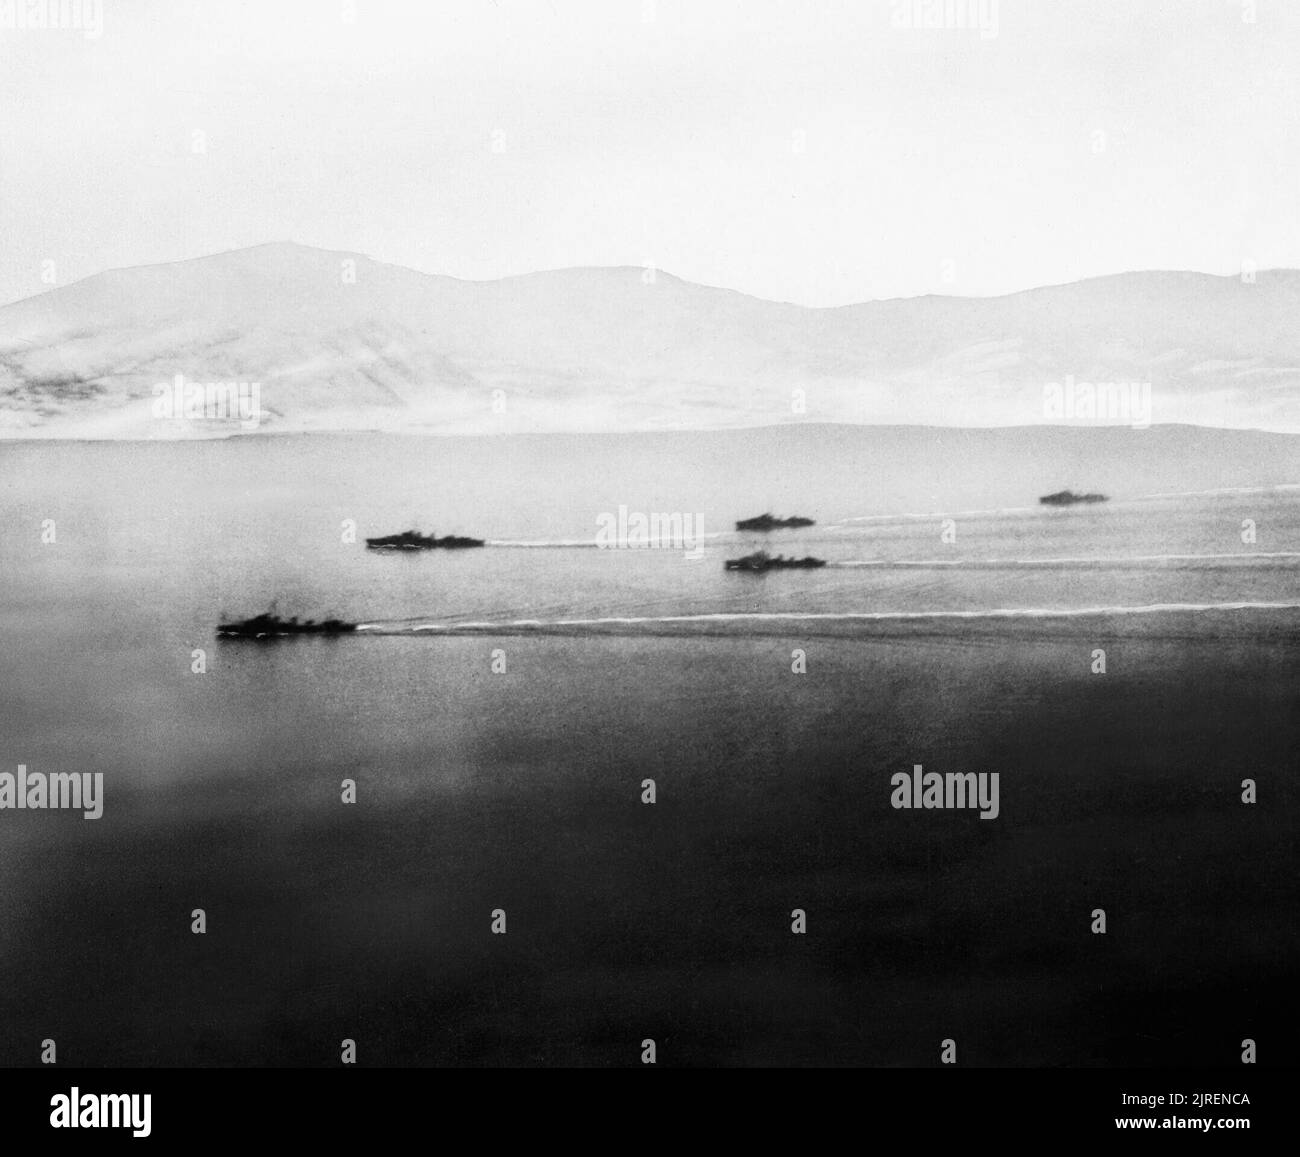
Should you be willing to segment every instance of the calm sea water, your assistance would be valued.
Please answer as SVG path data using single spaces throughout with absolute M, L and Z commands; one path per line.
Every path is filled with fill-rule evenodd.
M 970 1064 L 1220 1064 L 1275 1017 L 1296 959 L 1295 785 L 1300 490 L 1127 495 L 1103 506 L 1047 511 L 1009 489 L 973 509 L 937 504 L 920 484 L 890 511 L 831 482 L 816 510 L 712 478 L 699 505 L 639 463 L 567 470 L 538 451 L 509 471 L 475 464 L 432 440 L 303 438 L 178 445 L 19 445 L 0 451 L 0 708 L 3 770 L 103 772 L 106 800 L 101 821 L 55 812 L 0 813 L 0 1063 L 35 1063 L 43 1037 L 58 1039 L 62 1064 L 334 1064 L 345 1036 L 369 1064 L 633 1064 L 650 1036 L 666 1064 L 933 1064 L 947 1036 Z M 892 810 L 889 777 L 920 762 L 927 770 L 1000 772 L 1001 816 Z M 699 515 L 704 553 L 578 547 L 618 505 Z M 267 609 L 358 620 L 367 628 L 348 638 L 218 643 L 215 622 Z M 358 540 L 412 526 L 491 538 L 485 550 L 395 556 L 366 552 Z M 824 571 L 726 574 L 721 560 L 760 547 L 829 559 Z M 779 512 L 817 515 L 816 529 L 765 536 L 726 534 L 727 525 L 779 500 Z M 1259 781 L 1259 804 L 1239 802 L 1245 777 Z M 791 909 L 807 911 L 808 934 L 791 935 Z M 339 803 L 344 778 L 357 781 L 358 804 Z M 1088 931 L 1097 907 L 1109 913 L 1105 937 Z M 192 909 L 207 912 L 208 933 L 190 933 Z M 659 802 L 641 804 L 642 780 L 655 779 Z M 507 911 L 507 935 L 489 930 L 496 908 Z

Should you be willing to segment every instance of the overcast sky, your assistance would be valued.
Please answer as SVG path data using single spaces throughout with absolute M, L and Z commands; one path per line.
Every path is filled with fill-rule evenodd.
M 1291 0 L 948 0 L 949 9 L 984 11 L 987 28 L 908 29 L 902 0 L 104 0 L 102 36 L 69 29 L 0 29 L 0 301 L 17 299 L 110 267 L 175 260 L 285 238 L 460 277 L 485 278 L 573 265 L 652 264 L 691 280 L 815 306 L 932 292 L 986 295 L 1132 269 L 1191 269 L 1219 273 L 1300 263 L 1300 5 Z

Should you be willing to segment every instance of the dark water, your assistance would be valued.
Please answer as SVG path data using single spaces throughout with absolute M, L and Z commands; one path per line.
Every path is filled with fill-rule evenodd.
M 333 1065 L 347 1036 L 365 1064 L 634 1064 L 651 1036 L 663 1064 L 930 1065 L 949 1036 L 967 1065 L 1235 1064 L 1241 1039 L 1275 1034 L 1295 973 L 1300 490 L 1127 497 L 1099 508 L 1025 509 L 1011 491 L 966 514 L 913 493 L 890 518 L 845 496 L 814 531 L 771 537 L 771 548 L 853 565 L 759 577 L 724 573 L 720 560 L 763 543 L 722 533 L 731 519 L 757 513 L 751 491 L 710 489 L 703 559 L 679 551 L 520 546 L 392 558 L 343 540 L 347 518 L 362 538 L 411 525 L 508 541 L 586 540 L 623 493 L 615 486 L 577 511 L 531 466 L 517 478 L 473 477 L 463 464 L 331 438 L 264 445 L 8 447 L 0 457 L 2 770 L 103 772 L 104 816 L 0 811 L 0 1064 L 33 1064 L 50 1036 L 64 1065 Z M 1000 773 L 1000 816 L 890 808 L 890 777 L 919 763 L 928 770 Z M 354 617 L 369 629 L 349 638 L 218 644 L 216 618 L 262 611 L 273 598 L 283 614 Z M 339 803 L 342 779 L 357 780 L 358 804 Z M 1259 804 L 1239 802 L 1246 777 L 1259 781 Z M 1107 935 L 1089 932 L 1093 908 L 1107 910 Z M 792 909 L 807 911 L 807 935 L 790 934 Z M 190 911 L 202 907 L 209 932 L 191 934 Z M 642 780 L 655 780 L 659 802 L 641 804 Z M 507 912 L 507 935 L 490 933 L 495 908 Z

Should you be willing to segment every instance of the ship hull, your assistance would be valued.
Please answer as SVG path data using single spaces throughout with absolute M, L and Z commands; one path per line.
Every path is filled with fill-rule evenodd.
M 724 563 L 724 570 L 762 573 L 771 570 L 793 570 L 816 569 L 826 566 L 825 560 L 810 559 L 787 562 L 772 562 L 761 564 L 750 563 L 742 560 L 729 560 Z
M 331 637 L 354 632 L 358 624 L 338 621 L 328 621 L 324 623 L 250 622 L 221 624 L 217 627 L 216 634 L 217 639 L 265 640 L 307 635 Z
M 485 546 L 484 541 L 471 539 L 451 541 L 445 539 L 419 543 L 386 541 L 381 539 L 367 539 L 367 548 L 372 550 L 393 551 L 423 551 L 439 549 L 469 549 Z
M 787 519 L 761 518 L 738 521 L 735 525 L 738 532 L 767 532 L 784 529 L 800 529 L 815 526 L 815 520 L 795 517 Z

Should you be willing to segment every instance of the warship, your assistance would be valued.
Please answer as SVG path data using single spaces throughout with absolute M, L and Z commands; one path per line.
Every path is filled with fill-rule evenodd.
M 737 531 L 769 531 L 779 529 L 789 529 L 809 527 L 815 525 L 814 520 L 798 516 L 782 519 L 777 518 L 768 512 L 754 518 L 737 521 L 735 525 Z
M 231 639 L 252 639 L 261 640 L 299 635 L 319 635 L 332 636 L 356 631 L 357 624 L 336 619 L 299 621 L 296 617 L 285 619 L 271 613 L 263 613 L 249 619 L 219 624 L 216 633 L 218 638 Z
M 409 530 L 393 535 L 366 539 L 367 548 L 377 550 L 407 550 L 460 549 L 485 546 L 484 540 L 451 535 L 439 538 L 432 534 L 424 535 L 416 530 Z
M 801 559 L 795 558 L 787 558 L 781 555 L 773 557 L 763 550 L 737 559 L 725 560 L 724 569 L 754 572 L 762 572 L 773 569 L 815 569 L 826 566 L 826 561 L 809 556 Z
M 1040 497 L 1039 501 L 1041 505 L 1056 506 L 1067 506 L 1077 504 L 1093 504 L 1109 501 L 1108 496 L 1094 493 L 1077 494 L 1069 490 L 1064 490 L 1052 494 Z

